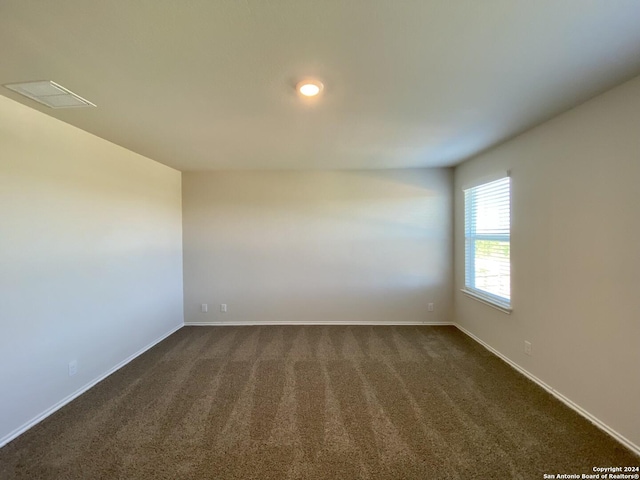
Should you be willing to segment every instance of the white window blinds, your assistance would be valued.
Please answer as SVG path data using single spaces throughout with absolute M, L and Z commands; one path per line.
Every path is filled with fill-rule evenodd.
M 510 308 L 510 178 L 506 177 L 495 181 L 464 190 L 465 204 L 465 290 L 501 307 Z

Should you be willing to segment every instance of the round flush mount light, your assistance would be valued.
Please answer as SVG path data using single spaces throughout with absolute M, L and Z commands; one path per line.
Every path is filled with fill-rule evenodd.
M 306 97 L 313 97 L 319 95 L 323 89 L 323 85 L 321 82 L 313 80 L 305 80 L 297 83 L 296 89 L 300 94 Z

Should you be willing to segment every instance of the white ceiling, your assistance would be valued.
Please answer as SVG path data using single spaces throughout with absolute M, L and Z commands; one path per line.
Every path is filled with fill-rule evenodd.
M 455 164 L 640 73 L 640 1 L 636 0 L 313 0 L 54 0 L 0 0 L 0 84 L 32 80 L 52 80 L 99 105 L 94 109 L 51 110 L 2 87 L 2 94 L 141 154 L 181 170 L 244 169 L 344 169 L 448 166 Z M 304 76 L 315 76 L 326 85 L 321 99 L 304 103 L 292 87 Z

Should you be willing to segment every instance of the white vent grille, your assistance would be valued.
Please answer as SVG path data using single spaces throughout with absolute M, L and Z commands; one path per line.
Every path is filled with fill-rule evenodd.
M 38 81 L 34 82 L 16 83 L 3 85 L 7 88 L 47 106 L 54 109 L 67 108 L 90 107 L 96 107 L 96 105 L 56 83 L 52 81 Z

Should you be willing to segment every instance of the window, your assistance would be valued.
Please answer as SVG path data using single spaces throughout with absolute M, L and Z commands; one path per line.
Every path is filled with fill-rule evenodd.
M 507 177 L 464 190 L 465 206 L 465 292 L 509 312 L 511 306 L 510 293 L 510 178 Z

